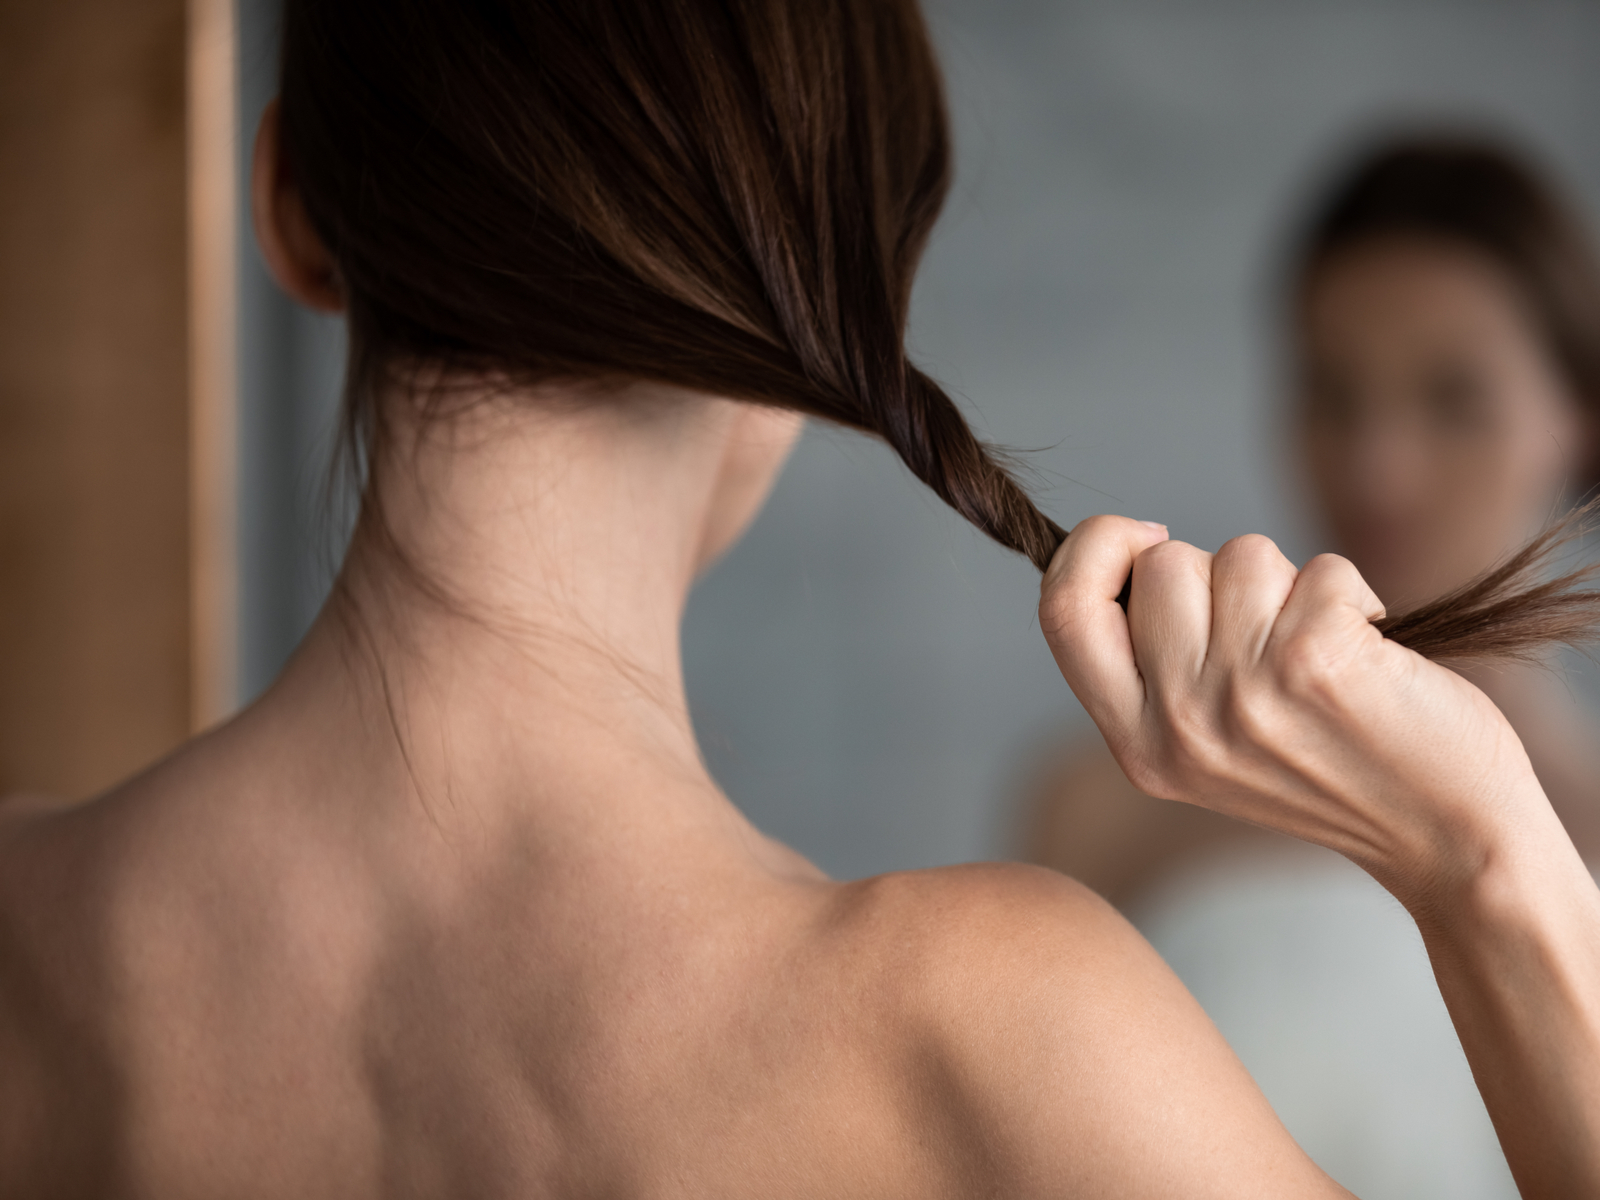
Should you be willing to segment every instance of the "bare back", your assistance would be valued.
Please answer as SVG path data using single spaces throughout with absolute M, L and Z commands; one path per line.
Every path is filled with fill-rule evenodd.
M 1145 1086 L 1129 1080 L 1121 1103 L 1101 1094 L 1095 1047 L 1117 1032 L 1101 1011 L 1126 991 L 1173 1007 L 1203 1035 L 1206 1027 L 1162 969 L 1097 901 L 1053 875 L 1016 868 L 970 868 L 880 878 L 852 885 L 774 879 L 761 885 L 617 872 L 602 858 L 523 843 L 488 861 L 422 832 L 344 822 L 305 799 L 220 803 L 159 771 L 104 800 L 68 809 L 10 802 L 0 832 L 0 1193 L 29 1195 L 294 1196 L 942 1196 L 1039 1194 L 1026 1122 L 1075 1109 L 1135 1112 Z M 1068 1126 L 1051 1131 L 1074 1175 L 1117 1153 L 1115 1134 Z M 1049 1079 L 1015 1058 L 1061 1060 Z M 1231 1056 L 1201 1042 L 1226 1072 Z
M 471 882 L 439 874 L 425 889 L 397 885 L 381 856 L 306 831 L 164 797 L 116 799 L 63 813 L 11 815 L 4 832 L 4 981 L 1 1190 L 9 1194 L 356 1196 L 399 1193 L 494 1196 L 751 1194 L 814 1195 L 853 1190 L 926 1195 L 949 1164 L 908 1156 L 913 1087 L 906 1038 L 867 1041 L 892 1021 L 860 1021 L 863 1008 L 890 1002 L 867 903 L 835 887 L 712 905 L 695 896 L 653 904 L 645 887 L 627 927 L 585 917 L 537 867 Z M 794 1147 L 823 1144 L 837 1154 L 795 1156 Z

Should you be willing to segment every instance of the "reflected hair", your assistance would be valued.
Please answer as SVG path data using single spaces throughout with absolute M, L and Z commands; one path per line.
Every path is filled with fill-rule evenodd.
M 942 84 L 923 19 L 913 0 L 286 0 L 281 78 L 283 149 L 314 225 L 334 256 L 347 299 L 351 356 L 345 396 L 345 437 L 366 468 L 364 522 L 384 463 L 393 385 L 427 376 L 481 376 L 526 386 L 563 378 L 636 378 L 797 411 L 883 439 L 921 481 L 983 532 L 1044 570 L 1066 534 L 1019 485 L 1002 454 L 978 439 L 947 392 L 909 361 L 903 346 L 915 270 L 950 183 L 951 145 Z
M 1343 169 L 1299 233 L 1290 262 L 1290 291 L 1302 295 L 1323 267 L 1344 253 L 1390 239 L 1417 239 L 1462 249 L 1492 265 L 1516 297 L 1535 336 L 1572 399 L 1600 429 L 1600 261 L 1576 211 L 1534 161 L 1511 145 L 1484 133 L 1438 130 L 1394 135 L 1368 147 Z M 1580 587 L 1596 575 L 1594 566 L 1561 573 L 1551 565 L 1592 526 L 1600 505 L 1598 498 L 1572 512 L 1481 577 L 1448 594 L 1377 623 L 1386 634 L 1430 657 L 1531 656 L 1551 641 L 1579 644 L 1592 640 L 1600 614 L 1600 597 Z M 1599 445 L 1581 469 L 1580 488 L 1591 493 L 1600 479 Z

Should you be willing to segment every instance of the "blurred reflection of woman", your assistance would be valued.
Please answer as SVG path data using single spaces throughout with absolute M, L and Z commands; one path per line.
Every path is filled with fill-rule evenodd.
M 1424 138 L 1393 141 L 1365 157 L 1314 214 L 1292 258 L 1288 292 L 1298 453 L 1310 491 L 1338 550 L 1351 558 L 1393 613 L 1461 585 L 1508 553 L 1550 516 L 1564 495 L 1596 484 L 1596 415 L 1600 408 L 1600 272 L 1581 228 L 1547 183 L 1514 152 L 1482 140 Z M 1307 1149 L 1340 1181 L 1363 1196 L 1491 1196 L 1515 1194 L 1416 939 L 1399 912 L 1340 859 L 1200 809 L 1147 798 L 1129 784 L 1099 740 L 1056 764 L 1042 784 L 1030 834 L 1030 856 L 1089 883 L 1134 917 L 1202 1001 Z M 1600 862 L 1600 729 L 1553 659 L 1463 670 L 1508 715 L 1573 841 L 1590 864 Z M 1410 990 L 1396 987 L 1396 973 L 1414 976 Z

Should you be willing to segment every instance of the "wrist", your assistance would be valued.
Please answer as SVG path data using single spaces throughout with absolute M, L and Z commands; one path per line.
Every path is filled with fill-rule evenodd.
M 1573 915 L 1574 906 L 1593 902 L 1596 890 L 1593 878 L 1540 790 L 1534 802 L 1512 806 L 1497 829 L 1487 829 L 1471 839 L 1461 838 L 1450 854 L 1440 856 L 1431 870 L 1407 881 L 1411 886 L 1390 888 L 1412 916 L 1426 940 L 1441 939 L 1464 947 L 1487 936 L 1503 934 L 1535 941 Z

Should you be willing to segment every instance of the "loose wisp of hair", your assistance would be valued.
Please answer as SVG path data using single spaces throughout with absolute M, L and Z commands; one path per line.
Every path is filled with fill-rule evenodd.
M 1594 640 L 1600 625 L 1600 591 L 1585 586 L 1600 576 L 1600 561 L 1561 571 L 1554 566 L 1566 551 L 1594 529 L 1600 508 L 1599 496 L 1567 514 L 1493 568 L 1463 586 L 1408 611 L 1374 622 L 1383 635 L 1431 659 L 1448 662 L 1487 658 L 1537 660 L 1546 647 L 1561 642 L 1581 649 Z
M 1043 571 L 1067 534 L 1037 504 L 939 385 L 908 361 L 904 347 L 913 275 L 950 183 L 950 146 L 942 83 L 916 0 L 286 0 L 281 81 L 282 144 L 312 222 L 336 259 L 348 306 L 351 358 L 345 401 L 345 437 L 366 469 L 362 522 L 382 524 L 376 478 L 385 468 L 393 376 L 407 362 L 531 384 L 562 377 L 638 378 L 794 410 L 882 438 L 916 476 L 972 524 Z M 1545 580 L 1551 557 L 1578 526 L 1568 521 L 1468 588 L 1380 626 L 1393 639 L 1437 659 L 1532 653 L 1553 640 L 1584 640 L 1600 625 L 1600 592 L 1569 590 L 1587 574 Z

